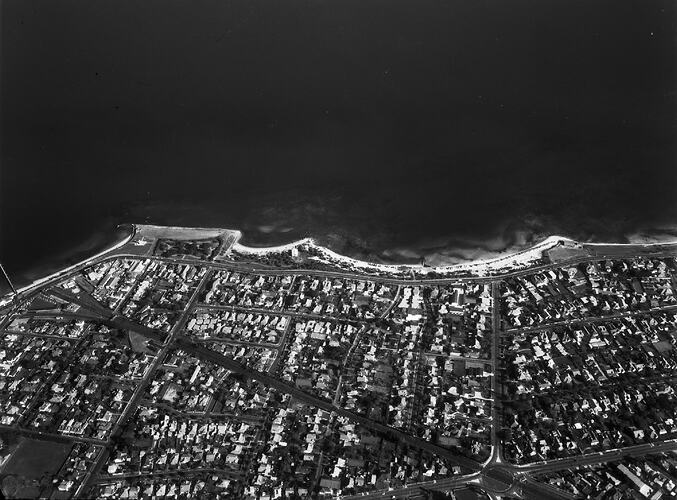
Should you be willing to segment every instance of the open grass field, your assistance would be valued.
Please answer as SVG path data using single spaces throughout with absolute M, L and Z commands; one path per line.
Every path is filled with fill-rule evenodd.
M 17 447 L 6 463 L 1 472 L 3 488 L 5 496 L 9 498 L 35 498 L 46 495 L 45 487 L 51 488 L 51 476 L 58 472 L 72 448 L 72 444 L 41 441 L 22 437 Z

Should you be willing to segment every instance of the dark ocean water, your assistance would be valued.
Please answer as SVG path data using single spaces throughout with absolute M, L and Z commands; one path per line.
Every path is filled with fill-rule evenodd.
M 404 261 L 439 253 L 465 258 L 522 245 L 554 232 L 586 240 L 626 241 L 636 233 L 676 226 L 677 210 L 676 90 L 677 86 L 677 10 L 673 1 L 376 0 L 194 1 L 40 1 L 6 0 L 1 3 L 1 71 L 0 260 L 20 283 L 107 245 L 118 222 L 133 222 L 241 228 L 247 244 L 264 245 L 311 235 L 340 252 L 383 260 Z

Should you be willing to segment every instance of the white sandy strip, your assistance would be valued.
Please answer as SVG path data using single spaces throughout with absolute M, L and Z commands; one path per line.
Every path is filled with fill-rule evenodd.
M 544 252 L 558 245 L 562 240 L 573 244 L 578 243 L 569 238 L 555 235 L 547 238 L 541 242 L 524 250 L 493 258 L 475 260 L 471 262 L 462 263 L 434 268 L 426 268 L 427 272 L 435 272 L 450 273 L 462 271 L 473 271 L 478 275 L 484 275 L 491 271 L 499 271 L 507 268 L 514 269 L 526 267 L 541 258 Z
M 447 266 L 431 267 L 425 267 L 421 265 L 409 264 L 394 265 L 373 263 L 341 255 L 327 248 L 317 244 L 312 238 L 307 238 L 284 245 L 258 248 L 248 247 L 237 243 L 231 248 L 241 253 L 262 255 L 287 251 L 299 246 L 306 245 L 312 247 L 322 256 L 310 258 L 328 263 L 337 263 L 357 268 L 376 270 L 387 272 L 408 272 L 413 269 L 423 273 L 434 272 L 454 272 L 470 270 L 474 270 L 480 273 L 502 269 L 506 267 L 524 266 L 540 258 L 544 251 L 556 246 L 561 241 L 577 243 L 569 238 L 559 236 L 551 236 L 530 248 L 503 256 Z
M 292 250 L 294 248 L 303 245 L 308 245 L 317 246 L 311 238 L 307 238 L 282 245 L 270 247 L 248 247 L 243 245 L 238 242 L 234 243 L 231 247 L 231 250 L 244 254 L 249 254 L 264 255 L 270 253 L 279 253 Z
M 243 254 L 265 255 L 284 252 L 304 246 L 311 247 L 323 256 L 321 257 L 309 257 L 312 259 L 327 263 L 337 262 L 355 267 L 375 269 L 379 269 L 387 272 L 400 271 L 402 267 L 412 268 L 422 266 L 404 265 L 387 265 L 367 262 L 341 255 L 329 249 L 318 244 L 311 238 L 306 238 L 286 244 L 272 247 L 248 247 L 236 242 L 231 248 L 233 250 Z
M 30 290 L 46 282 L 63 275 L 67 274 L 79 266 L 86 265 L 99 258 L 122 247 L 131 241 L 135 235 L 135 231 L 132 231 L 129 235 L 119 242 L 107 249 L 91 257 L 89 257 L 80 262 L 42 278 L 34 281 L 30 284 L 16 290 L 20 294 Z M 12 295 L 10 295 L 0 299 L 0 306 L 5 304 L 11 301 Z
M 554 235 L 549 237 L 533 246 L 523 250 L 505 255 L 486 259 L 475 260 L 475 261 L 437 268 L 437 270 L 448 271 L 470 270 L 476 268 L 484 268 L 487 270 L 497 270 L 518 265 L 526 265 L 542 257 L 543 252 L 556 246 L 563 241 L 576 244 L 576 241 L 566 237 Z
M 393 265 L 374 263 L 348 257 L 339 254 L 327 248 L 316 244 L 313 240 L 312 245 L 328 262 L 335 261 L 358 268 L 367 269 L 376 269 L 387 272 L 403 272 L 403 268 L 410 269 L 423 269 L 423 266 L 419 265 L 404 264 L 400 265 Z M 322 258 L 314 257 L 314 259 L 322 261 Z
M 245 254 L 265 255 L 265 254 L 285 252 L 303 246 L 311 247 L 323 256 L 321 257 L 312 256 L 310 259 L 328 263 L 337 262 L 355 267 L 363 268 L 378 269 L 389 272 L 400 271 L 402 267 L 411 268 L 423 268 L 419 265 L 388 265 L 368 262 L 341 255 L 329 249 L 318 244 L 311 238 L 305 238 L 288 244 L 272 247 L 248 247 L 241 244 L 237 243 L 232 246 L 232 250 Z
M 144 224 L 133 224 L 137 234 L 153 240 L 160 239 L 193 240 L 209 238 L 214 238 L 231 234 L 237 233 L 238 239 L 241 235 L 240 231 L 221 228 L 200 228 L 173 226 L 164 226 Z
M 648 243 L 582 243 L 583 246 L 617 246 L 640 247 L 664 246 L 666 245 L 677 245 L 677 240 L 667 240 L 663 241 Z

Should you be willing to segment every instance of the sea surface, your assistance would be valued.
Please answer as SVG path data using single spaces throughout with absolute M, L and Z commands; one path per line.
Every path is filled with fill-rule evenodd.
M 582 240 L 622 242 L 677 238 L 677 50 L 676 5 L 673 1 L 526 0 L 245 0 L 43 1 L 5 0 L 0 5 L 0 261 L 20 285 L 111 245 L 117 224 L 131 222 L 242 229 L 246 245 L 270 245 L 310 236 L 340 253 L 387 262 L 415 262 L 423 256 L 431 265 L 477 258 L 527 246 L 553 233 Z

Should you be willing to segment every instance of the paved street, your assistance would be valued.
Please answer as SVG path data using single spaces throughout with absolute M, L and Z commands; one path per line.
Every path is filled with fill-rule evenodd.
M 495 499 L 508 492 L 522 498 L 546 498 L 567 499 L 570 495 L 534 480 L 533 475 L 617 460 L 677 449 L 677 440 L 658 442 L 522 465 L 509 464 L 505 462 L 500 435 L 503 391 L 501 358 L 502 324 L 499 311 L 500 281 L 507 276 L 518 276 L 563 266 L 563 262 L 543 265 L 494 277 L 457 277 L 426 280 L 421 279 L 362 276 L 347 272 L 306 269 L 270 269 L 258 265 L 219 261 L 194 261 L 185 258 L 153 258 L 160 261 L 178 264 L 194 263 L 208 268 L 183 310 L 168 334 L 141 325 L 121 315 L 118 310 L 107 309 L 83 291 L 76 294 L 62 289 L 53 289 L 48 292 L 59 298 L 80 305 L 78 312 L 28 311 L 21 316 L 29 318 L 53 318 L 97 320 L 111 327 L 133 331 L 162 345 L 150 369 L 138 385 L 113 430 L 115 435 L 134 413 L 150 380 L 170 349 L 178 347 L 202 360 L 218 365 L 287 394 L 314 407 L 323 409 L 346 418 L 375 432 L 388 435 L 459 465 L 463 474 L 433 481 L 427 481 L 345 498 L 357 499 L 376 498 L 416 498 L 432 491 L 444 492 L 468 484 L 480 485 Z M 258 372 L 181 334 L 189 317 L 197 310 L 226 310 L 353 323 L 361 327 L 347 354 L 350 358 L 366 327 L 376 321 L 386 319 L 398 302 L 403 285 L 442 284 L 465 282 L 491 283 L 492 310 L 491 315 L 492 339 L 490 360 L 459 356 L 453 358 L 465 361 L 480 361 L 492 366 L 491 455 L 483 465 L 455 452 L 339 407 L 338 391 L 334 401 L 323 400 L 273 376 L 289 337 L 288 325 L 278 345 L 272 345 L 279 352 L 270 373 Z M 395 296 L 385 311 L 373 320 L 351 320 L 325 315 L 234 306 L 206 305 L 198 303 L 200 296 L 211 276 L 216 270 L 233 270 L 269 275 L 333 277 L 338 278 L 362 278 L 398 286 Z M 533 333 L 557 326 L 592 323 L 662 311 L 676 311 L 677 306 L 672 305 L 645 311 L 616 313 L 603 317 L 579 318 L 533 327 L 509 329 L 509 333 Z M 110 441 L 39 432 L 14 426 L 7 429 L 38 439 L 91 443 L 110 448 Z M 75 276 L 93 261 L 88 261 L 27 291 L 23 296 L 32 296 L 71 276 Z M 108 255 L 103 256 L 96 261 L 119 258 L 144 259 L 148 256 L 125 253 L 124 247 Z M 569 259 L 566 266 L 607 258 L 608 253 Z M 103 465 L 108 453 L 101 453 L 87 478 L 89 484 L 97 479 L 94 472 Z M 8 315 L 0 324 L 0 331 L 5 331 L 10 319 Z M 657 249 L 655 256 L 672 255 L 672 251 Z M 87 490 L 86 484 L 77 491 L 83 495 Z M 420 352 L 421 356 L 433 354 Z
M 627 311 L 615 313 L 603 316 L 599 316 L 571 319 L 548 323 L 532 327 L 516 328 L 512 328 L 505 331 L 508 333 L 528 334 L 546 330 L 561 326 L 578 326 L 588 324 L 600 323 L 616 319 L 635 317 L 661 312 L 677 311 L 677 305 L 667 305 L 669 306 L 656 307 L 645 310 Z

